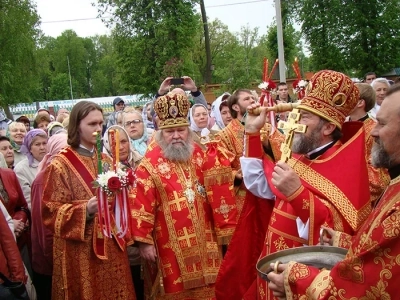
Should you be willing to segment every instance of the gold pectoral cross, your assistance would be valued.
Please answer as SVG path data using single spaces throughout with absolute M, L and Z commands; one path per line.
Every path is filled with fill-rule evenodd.
M 293 109 L 289 114 L 287 122 L 279 121 L 278 125 L 278 129 L 284 130 L 285 136 L 285 140 L 281 145 L 280 149 L 282 153 L 280 160 L 281 161 L 286 163 L 292 155 L 292 151 L 291 149 L 293 141 L 294 134 L 295 132 L 300 133 L 306 133 L 307 126 L 303 124 L 298 124 L 301 115 L 298 109 Z

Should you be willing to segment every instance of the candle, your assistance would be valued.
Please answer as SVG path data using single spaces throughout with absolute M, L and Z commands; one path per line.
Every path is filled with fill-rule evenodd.
M 267 81 L 268 71 L 268 59 L 264 57 L 263 66 L 263 76 L 262 81 L 265 82 Z
M 98 173 L 99 174 L 103 173 L 102 162 L 102 157 L 101 155 L 102 151 L 101 138 L 100 133 L 94 131 L 93 136 L 96 136 L 96 141 L 97 155 Z
M 112 161 L 112 170 L 116 170 L 116 153 L 115 149 L 116 149 L 115 135 L 115 131 L 113 130 L 109 130 L 110 149 L 113 163 Z
M 115 136 L 116 143 L 115 150 L 116 162 L 115 169 L 116 171 L 118 166 L 119 160 L 120 143 L 120 133 L 118 129 L 116 131 L 116 138 Z
M 273 74 L 279 62 L 279 61 L 277 58 L 272 68 L 268 79 L 272 79 Z

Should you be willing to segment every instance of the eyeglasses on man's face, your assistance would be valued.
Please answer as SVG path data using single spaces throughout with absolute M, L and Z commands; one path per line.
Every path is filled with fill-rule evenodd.
M 140 120 L 141 119 L 134 119 L 134 120 L 126 122 L 125 125 L 127 127 L 132 125 L 139 124 L 144 121 Z

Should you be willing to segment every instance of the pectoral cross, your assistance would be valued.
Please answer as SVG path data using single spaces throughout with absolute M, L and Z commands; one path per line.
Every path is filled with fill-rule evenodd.
M 279 121 L 278 125 L 278 129 L 284 130 L 285 134 L 285 141 L 281 145 L 280 149 L 282 153 L 280 160 L 286 163 L 290 159 L 292 155 L 292 151 L 291 149 L 293 141 L 294 134 L 295 132 L 300 133 L 305 133 L 308 126 L 301 124 L 297 124 L 300 119 L 300 113 L 298 109 L 293 109 L 289 114 L 287 122 Z

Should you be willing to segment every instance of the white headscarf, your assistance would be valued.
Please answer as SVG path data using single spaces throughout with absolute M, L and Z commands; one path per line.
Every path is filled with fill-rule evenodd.
M 208 111 L 207 107 L 202 104 L 197 103 L 192 106 L 190 110 L 190 128 L 195 132 L 200 132 L 205 128 L 207 128 L 209 116 L 208 115 Z M 199 128 L 196 124 L 193 117 L 194 109 L 197 107 L 201 107 L 205 108 L 205 109 L 207 113 L 207 119 L 206 126 L 203 128 Z
M 142 158 L 142 156 L 135 150 L 130 142 L 130 139 L 128 134 L 126 130 L 122 127 L 118 125 L 112 125 L 111 127 L 107 128 L 107 129 L 103 136 L 103 141 L 104 151 L 103 152 L 108 154 L 111 158 L 112 156 L 111 147 L 108 133 L 110 129 L 117 130 L 119 130 L 120 133 L 125 135 L 129 144 L 129 149 L 128 162 L 130 166 L 130 167 L 134 168 L 136 162 Z M 146 127 L 144 130 L 146 131 Z
M 230 94 L 226 92 L 225 92 L 212 103 L 211 112 L 211 117 L 214 117 L 216 123 L 220 129 L 226 128 L 225 127 L 221 114 L 220 109 L 220 107 L 222 100 L 224 97 L 224 95 L 226 100 L 226 95 L 229 96 L 230 96 Z

